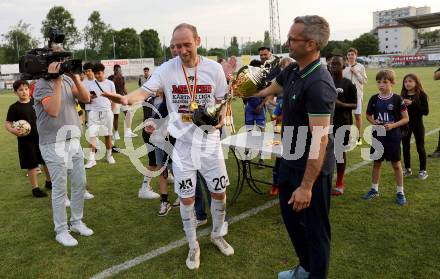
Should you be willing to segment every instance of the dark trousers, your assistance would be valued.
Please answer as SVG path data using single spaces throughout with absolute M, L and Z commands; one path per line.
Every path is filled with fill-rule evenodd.
M 331 233 L 329 217 L 330 201 L 330 196 L 332 184 L 332 175 L 320 175 L 317 179 L 312 189 L 312 199 L 309 208 L 297 212 L 293 211 L 292 205 L 289 205 L 288 202 L 293 192 L 300 185 L 304 172 L 295 170 L 290 175 L 290 182 L 281 182 L 279 188 L 279 195 L 281 212 L 286 228 L 299 260 L 300 264 L 306 271 L 310 272 L 310 278 L 314 279 L 318 278 L 323 279 L 327 278 L 330 256 L 330 249 Z
M 402 139 L 403 153 L 404 158 L 404 162 L 405 168 L 411 168 L 410 144 L 412 134 L 414 134 L 417 150 L 419 157 L 420 166 L 420 170 L 426 170 L 426 162 L 425 139 L 425 130 L 424 126 L 422 122 L 413 123 L 409 123 L 407 133 Z

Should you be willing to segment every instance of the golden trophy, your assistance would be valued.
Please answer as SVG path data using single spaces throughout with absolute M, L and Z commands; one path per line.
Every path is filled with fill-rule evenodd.
M 207 125 L 215 126 L 218 124 L 219 116 L 221 109 L 235 97 L 246 98 L 252 97 L 265 87 L 267 83 L 266 80 L 267 76 L 272 68 L 278 64 L 279 58 L 275 57 L 274 59 L 265 62 L 265 64 L 261 67 L 255 67 L 247 65 L 240 68 L 235 79 L 231 79 L 231 92 L 228 94 L 226 99 L 217 104 L 209 105 L 205 107 L 200 107 L 193 112 L 192 119 L 193 123 L 198 126 Z

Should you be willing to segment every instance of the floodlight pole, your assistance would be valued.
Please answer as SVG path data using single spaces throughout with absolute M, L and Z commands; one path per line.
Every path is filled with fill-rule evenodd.
M 142 58 L 141 45 L 141 39 L 140 34 L 138 40 L 139 38 L 139 57 Z

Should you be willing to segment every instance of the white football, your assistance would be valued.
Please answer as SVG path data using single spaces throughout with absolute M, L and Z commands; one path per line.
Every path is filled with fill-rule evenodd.
M 31 127 L 29 123 L 25 120 L 19 120 L 14 122 L 13 123 L 13 128 L 17 128 L 21 130 L 23 132 L 22 135 L 23 136 L 27 136 L 31 131 Z

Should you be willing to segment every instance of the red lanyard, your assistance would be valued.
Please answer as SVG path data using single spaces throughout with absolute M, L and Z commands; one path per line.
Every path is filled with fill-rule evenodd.
M 191 102 L 195 102 L 197 91 L 197 69 L 198 63 L 196 63 L 195 67 L 194 78 L 193 87 L 191 88 L 188 75 L 187 74 L 184 66 L 182 63 L 182 68 L 185 78 L 187 85 L 188 92 L 190 96 Z

